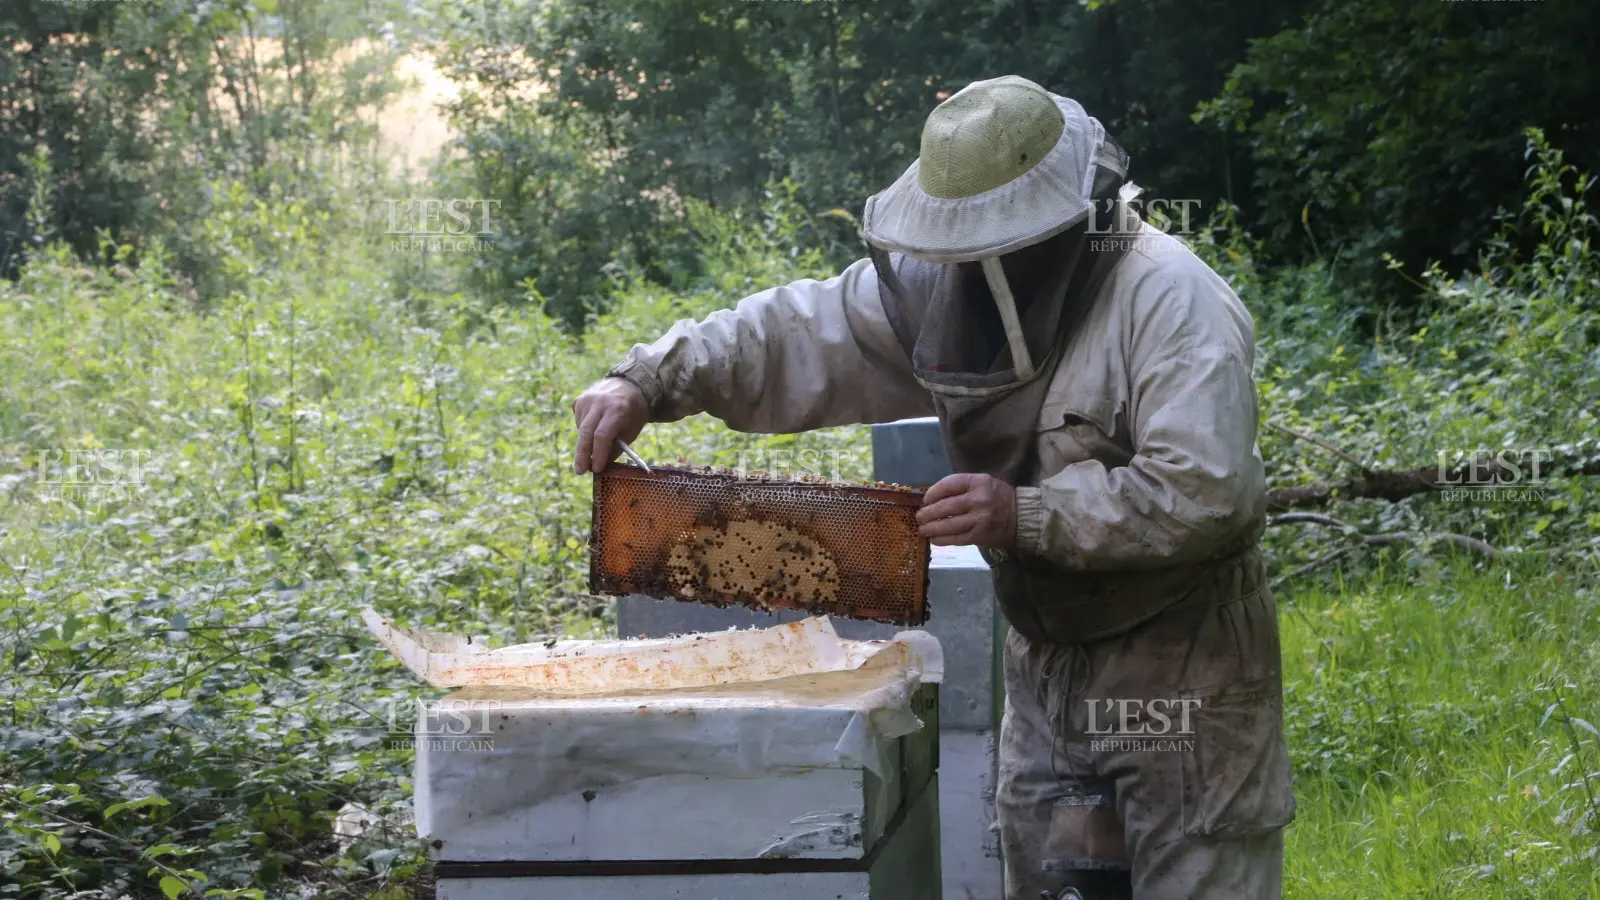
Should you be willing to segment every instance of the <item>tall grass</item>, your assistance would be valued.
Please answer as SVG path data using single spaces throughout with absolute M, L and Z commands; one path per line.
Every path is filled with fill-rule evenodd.
M 1391 570 L 1340 587 L 1307 591 L 1289 599 L 1283 618 L 1288 733 L 1295 767 L 1299 815 L 1289 831 L 1286 894 L 1296 898 L 1586 898 L 1600 896 L 1600 733 L 1600 680 L 1600 597 L 1593 567 L 1569 574 L 1522 566 L 1484 573 L 1449 566 L 1438 580 L 1424 585 Z

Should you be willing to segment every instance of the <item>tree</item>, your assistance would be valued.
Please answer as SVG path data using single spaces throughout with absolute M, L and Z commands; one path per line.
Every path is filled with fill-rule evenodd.
M 1456 272 L 1470 265 L 1495 230 L 1494 211 L 1517 206 L 1523 184 L 1523 129 L 1538 126 L 1582 169 L 1600 164 L 1600 106 L 1589 38 L 1600 23 L 1600 7 L 1574 0 L 1508 4 L 1343 0 L 1326 4 L 1300 24 L 1255 44 L 1202 116 L 1245 140 L 1255 164 L 1251 218 L 1280 260 L 1318 252 L 1335 257 L 1357 279 L 1395 286 L 1400 280 L 1382 276 L 1386 251 L 1414 270 L 1435 259 Z
M 1082 100 L 1131 149 L 1137 178 L 1170 197 L 1198 198 L 1209 205 L 1236 184 L 1248 184 L 1248 156 L 1229 149 L 1229 137 L 1190 120 L 1194 106 L 1218 92 L 1249 40 L 1291 22 L 1300 4 L 1242 0 L 1223 9 L 1176 0 L 1128 0 L 1095 6 L 995 0 L 978 9 L 956 0 L 877 2 L 700 3 L 695 0 L 621 0 L 611 3 L 493 3 L 460 12 L 451 47 L 456 70 L 497 100 L 457 118 L 470 147 L 494 147 L 492 154 L 472 156 L 478 173 L 504 169 L 503 159 L 535 160 L 525 149 L 530 126 L 516 124 L 531 111 L 547 144 L 552 127 L 589 148 L 581 153 L 608 175 L 579 201 L 571 191 L 583 178 L 565 178 L 542 193 L 506 188 L 511 218 L 544 233 L 537 241 L 512 243 L 547 248 L 501 261 L 507 273 L 538 257 L 533 274 L 541 292 L 570 322 L 598 300 L 596 243 L 608 243 L 610 258 L 639 265 L 654 277 L 694 270 L 685 253 L 658 237 L 670 216 L 645 198 L 699 198 L 719 208 L 753 207 L 771 183 L 791 179 L 808 209 L 859 211 L 867 196 L 891 183 L 918 154 L 921 125 L 932 106 L 973 80 L 1015 73 Z M 548 253 L 584 228 L 619 219 L 595 212 L 596 205 L 632 202 L 634 214 L 620 230 L 593 232 L 579 253 Z M 859 254 L 859 242 L 839 224 L 821 234 Z M 531 171 L 501 185 L 541 182 Z M 548 203 L 559 186 L 572 204 Z M 552 88 L 528 100 L 532 84 Z
M 102 235 L 143 250 L 159 241 L 176 254 L 180 269 L 205 288 L 216 266 L 197 226 L 209 205 L 209 180 L 220 176 L 242 180 L 257 194 L 323 192 L 325 174 L 307 163 L 310 152 L 360 145 L 373 129 L 357 112 L 376 103 L 392 86 L 388 71 L 394 48 L 377 42 L 350 51 L 352 39 L 372 35 L 391 0 L 375 0 L 357 15 L 308 0 L 231 0 L 197 5 L 187 0 L 143 0 L 139 3 L 64 3 L 47 0 L 14 0 L 0 10 L 0 117 L 0 276 L 12 274 L 19 261 L 18 248 L 44 237 L 60 237 L 84 258 L 99 253 Z M 40 186 L 35 183 L 40 154 L 50 170 L 48 235 L 34 235 L 27 211 Z

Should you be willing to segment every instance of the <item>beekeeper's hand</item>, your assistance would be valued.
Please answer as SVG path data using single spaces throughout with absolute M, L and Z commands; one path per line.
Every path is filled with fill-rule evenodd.
M 578 432 L 578 440 L 574 462 L 574 472 L 599 472 L 620 454 L 617 440 L 632 442 L 637 438 L 649 418 L 649 405 L 644 393 L 630 381 L 621 377 L 607 377 L 593 384 L 574 401 L 573 410 Z
M 1015 489 L 1005 482 L 985 474 L 968 473 L 948 475 L 927 490 L 917 517 L 920 534 L 935 545 L 944 546 L 973 544 L 988 548 L 1011 548 L 1016 540 L 1016 508 Z

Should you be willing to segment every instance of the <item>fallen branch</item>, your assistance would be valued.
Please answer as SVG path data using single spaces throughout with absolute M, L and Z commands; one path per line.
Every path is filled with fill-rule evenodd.
M 1359 478 L 1278 488 L 1267 492 L 1268 509 L 1283 510 L 1323 506 L 1340 499 L 1379 499 L 1395 502 L 1420 494 L 1439 490 L 1509 488 L 1519 485 L 1537 485 L 1548 477 L 1600 475 L 1600 441 L 1589 440 L 1575 444 L 1531 451 L 1502 451 L 1489 458 L 1478 457 L 1449 468 L 1438 466 L 1411 469 L 1369 470 Z M 1536 480 L 1524 480 L 1532 474 Z M 1340 453 L 1354 462 L 1354 457 Z
M 1600 546 L 1584 543 L 1536 549 L 1498 548 L 1478 539 L 1451 533 L 1433 533 L 1390 532 L 1374 535 L 1360 535 L 1360 540 L 1334 550 L 1279 576 L 1269 584 L 1274 589 L 1291 579 L 1323 567 L 1349 555 L 1355 549 L 1362 546 L 1384 546 L 1430 538 L 1462 547 L 1491 558 L 1520 557 L 1554 557 L 1566 554 L 1591 555 L 1600 565 Z
M 1266 524 L 1270 527 L 1288 524 L 1314 524 L 1337 528 L 1344 530 L 1354 530 L 1353 527 L 1329 515 L 1318 513 L 1284 513 L 1268 517 Z
M 1314 445 L 1353 465 L 1366 475 L 1372 475 L 1376 470 L 1369 464 L 1349 453 L 1315 436 L 1307 435 L 1276 422 L 1268 421 L 1268 426 L 1294 438 Z
M 1455 533 L 1398 531 L 1373 534 L 1363 533 L 1354 527 L 1331 516 L 1317 513 L 1287 513 L 1268 517 L 1267 527 L 1295 524 L 1306 524 L 1340 529 L 1355 542 L 1316 558 L 1273 580 L 1270 586 L 1274 588 L 1295 577 L 1308 573 L 1345 557 L 1358 546 L 1383 546 L 1432 540 L 1447 543 L 1490 558 L 1500 558 L 1506 553 L 1483 540 Z M 1530 551 L 1541 554 L 1551 551 Z
M 1313 571 L 1337 560 L 1349 554 L 1354 547 L 1346 546 L 1314 559 L 1275 579 L 1271 582 L 1270 586 L 1275 589 L 1285 582 L 1293 578 Z
M 1315 513 L 1290 513 L 1269 517 L 1266 523 L 1269 527 L 1288 524 L 1309 524 L 1337 528 L 1358 539 L 1360 543 L 1373 546 L 1382 546 L 1426 540 L 1439 540 L 1493 558 L 1501 555 L 1502 551 L 1483 540 L 1460 534 L 1445 532 L 1420 532 L 1398 531 L 1373 534 L 1364 533 L 1333 517 Z
M 1363 535 L 1363 542 L 1369 545 L 1380 546 L 1427 540 L 1437 540 L 1457 546 L 1491 558 L 1499 558 L 1504 552 L 1483 540 L 1460 534 L 1443 532 L 1427 532 L 1417 533 L 1400 531 L 1371 535 Z

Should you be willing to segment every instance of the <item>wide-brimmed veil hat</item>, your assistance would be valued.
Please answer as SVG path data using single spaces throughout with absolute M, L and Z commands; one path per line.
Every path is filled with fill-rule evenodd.
M 1088 219 L 1099 200 L 1115 201 L 1127 177 L 1127 155 L 1079 104 L 1016 75 L 975 82 L 944 101 L 929 116 L 922 131 L 920 156 L 891 187 L 867 200 L 862 226 L 881 285 L 896 299 L 884 306 L 908 350 L 918 380 L 934 394 L 974 401 L 1006 395 L 1036 380 L 1048 367 L 1072 318 L 1065 300 L 1081 268 L 1085 277 L 1095 272 L 1085 240 L 1071 241 L 1049 265 L 1051 279 L 1021 311 L 1008 283 L 1000 257 L 1063 233 Z M 973 339 L 980 325 L 974 305 L 964 302 L 957 292 L 933 290 L 926 296 L 908 298 L 889 253 L 938 266 L 947 285 L 952 283 L 948 264 L 978 261 L 1004 329 L 1007 351 L 996 358 L 983 358 L 985 343 Z
M 1127 157 L 1095 119 L 1073 100 L 1052 93 L 1020 76 L 1007 76 L 972 83 L 940 104 L 928 117 L 921 136 L 920 156 L 890 187 L 867 200 L 862 226 L 867 242 L 880 249 L 939 263 L 967 262 L 1001 255 L 1050 238 L 1085 220 L 1091 211 L 1098 178 L 1126 179 Z

